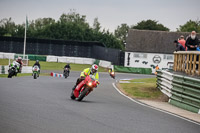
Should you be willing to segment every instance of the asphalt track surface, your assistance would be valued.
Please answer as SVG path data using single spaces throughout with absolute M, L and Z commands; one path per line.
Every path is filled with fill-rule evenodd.
M 71 72 L 68 79 L 42 76 L 35 80 L 31 76 L 27 77 L 22 77 L 9 79 L 5 78 L 0 78 L 0 133 L 200 133 L 200 126 L 198 125 L 168 114 L 140 105 L 119 94 L 111 84 L 116 81 L 109 77 L 107 73 L 100 73 L 100 85 L 91 93 L 80 102 L 75 101 L 70 99 L 71 88 L 72 88 L 80 72 Z M 152 76 L 145 75 L 123 74 L 117 74 L 117 79 L 132 78 L 147 78 Z

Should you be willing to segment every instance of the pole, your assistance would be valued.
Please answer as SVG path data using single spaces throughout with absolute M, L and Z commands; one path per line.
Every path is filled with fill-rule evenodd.
M 26 16 L 25 29 L 24 42 L 24 48 L 23 55 L 23 59 L 25 59 L 25 55 L 26 43 L 26 34 L 27 22 L 27 16 Z

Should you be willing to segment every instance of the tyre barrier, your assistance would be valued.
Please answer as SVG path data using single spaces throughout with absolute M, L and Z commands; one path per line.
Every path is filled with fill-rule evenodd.
M 63 74 L 61 74 L 52 72 L 49 74 L 53 77 L 64 77 Z
M 0 74 L 8 74 L 8 70 L 10 68 L 7 66 L 0 66 Z
M 169 97 L 169 101 L 168 102 L 173 105 L 187 110 L 192 112 L 200 114 L 200 79 L 192 78 L 191 77 L 174 74 L 171 73 L 164 70 L 158 70 L 157 73 L 157 88 L 159 88 L 163 93 Z

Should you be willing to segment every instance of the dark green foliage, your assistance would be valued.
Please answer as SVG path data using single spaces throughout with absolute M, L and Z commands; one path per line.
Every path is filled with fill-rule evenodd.
M 113 34 L 108 31 L 102 30 L 104 31 L 99 30 L 101 29 L 100 23 L 98 22 L 98 18 L 95 18 L 94 21 L 93 27 L 90 27 L 89 23 L 87 22 L 86 21 L 86 16 L 80 14 L 73 11 L 72 11 L 67 14 L 63 13 L 60 17 L 58 21 L 53 20 L 55 19 L 49 18 L 41 18 L 37 19 L 34 21 L 29 21 L 28 24 L 27 33 L 27 37 L 32 38 L 54 39 L 61 39 L 75 41 L 97 41 L 101 42 L 110 48 L 124 49 L 122 41 L 118 40 Z M 26 24 L 19 25 L 15 25 L 15 23 L 11 21 L 11 17 L 10 19 L 4 19 L 0 21 L 0 36 L 24 37 L 25 25 Z
M 158 23 L 158 21 L 152 20 L 145 20 L 147 21 L 144 20 L 131 27 L 133 29 L 146 30 L 150 30 L 165 31 L 169 31 L 169 29 L 163 25 Z
M 118 26 L 114 33 L 115 34 L 115 38 L 116 37 L 123 42 L 123 43 L 125 47 L 126 41 L 126 39 L 128 35 L 128 31 L 129 27 L 127 24 L 120 24 L 122 25 Z
M 197 20 L 195 21 L 190 20 L 188 21 L 183 25 L 180 25 L 178 29 L 176 30 L 179 32 L 188 32 L 197 31 L 195 32 L 200 33 L 200 21 Z

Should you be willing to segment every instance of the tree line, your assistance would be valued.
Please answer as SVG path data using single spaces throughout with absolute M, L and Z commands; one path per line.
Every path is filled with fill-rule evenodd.
M 39 18 L 35 20 L 28 21 L 27 33 L 27 37 L 31 38 L 52 39 L 60 39 L 76 41 L 97 41 L 102 43 L 109 48 L 114 48 L 124 50 L 125 47 L 127 34 L 129 29 L 149 30 L 168 31 L 170 30 L 162 24 L 158 23 L 158 21 L 154 20 L 144 20 L 139 22 L 135 25 L 130 26 L 126 24 L 122 24 L 117 27 L 113 34 L 104 28 L 103 31 L 100 23 L 96 17 L 91 27 L 86 20 L 86 16 L 75 12 L 76 11 L 70 11 L 68 14 L 64 13 L 60 16 L 59 20 L 55 21 L 55 19 L 51 18 Z M 24 37 L 25 23 L 21 24 L 15 24 L 11 18 L 5 18 L 0 21 L 0 36 L 23 37 Z M 194 30 L 198 33 L 200 33 L 200 21 L 197 20 L 195 21 L 190 20 L 183 25 L 181 25 L 177 28 L 177 32 L 190 32 Z

